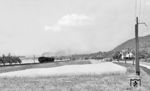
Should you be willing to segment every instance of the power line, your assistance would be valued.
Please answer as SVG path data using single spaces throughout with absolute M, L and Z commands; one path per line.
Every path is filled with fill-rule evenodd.
M 139 0 L 139 17 L 141 17 L 141 14 L 142 2 L 143 1 Z
M 134 15 L 136 18 L 137 14 L 137 0 L 135 0 L 135 6 L 134 4 L 135 8 L 134 6 L 135 11 Z
M 141 15 L 141 13 L 142 9 L 141 11 L 142 7 L 142 0 L 135 0 L 135 17 L 140 17 Z

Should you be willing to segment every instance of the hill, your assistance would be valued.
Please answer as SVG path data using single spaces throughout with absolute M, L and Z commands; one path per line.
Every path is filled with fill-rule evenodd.
M 146 35 L 148 36 L 139 37 L 139 45 L 140 51 L 145 51 L 149 53 L 150 53 L 150 35 Z M 129 49 L 127 48 L 135 50 L 135 38 L 134 38 L 132 39 L 131 39 L 121 44 L 112 50 L 113 51 L 119 51 L 125 49 Z

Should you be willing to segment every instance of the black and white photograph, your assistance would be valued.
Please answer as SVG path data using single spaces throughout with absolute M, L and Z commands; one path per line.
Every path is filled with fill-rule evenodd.
M 0 0 L 0 91 L 150 91 L 150 0 Z

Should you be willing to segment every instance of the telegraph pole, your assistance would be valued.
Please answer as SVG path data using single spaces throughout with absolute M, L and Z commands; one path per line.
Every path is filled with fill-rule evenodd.
M 140 76 L 140 72 L 139 63 L 139 41 L 138 32 L 139 24 L 138 17 L 136 17 L 135 31 L 135 37 L 136 51 L 136 69 L 135 67 L 136 71 L 136 75 Z
M 147 28 L 147 24 L 143 22 L 139 22 L 139 20 L 137 16 L 136 18 L 135 31 L 135 37 L 136 51 L 136 59 L 135 57 L 136 61 L 136 68 L 135 66 L 136 71 L 136 75 L 140 76 L 140 72 L 139 59 L 139 38 L 138 34 L 139 30 L 139 24 L 142 24 L 146 26 Z

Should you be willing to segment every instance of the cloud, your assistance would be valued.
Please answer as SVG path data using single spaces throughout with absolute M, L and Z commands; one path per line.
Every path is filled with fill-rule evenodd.
M 80 14 L 69 14 L 67 15 L 66 15 L 60 18 L 56 24 L 52 26 L 47 26 L 46 24 L 45 28 L 46 32 L 48 30 L 52 30 L 58 32 L 56 31 L 60 31 L 63 29 L 61 28 L 70 27 L 78 27 L 88 25 L 92 22 L 92 19 L 88 16 Z
M 90 20 L 90 18 L 89 17 L 85 15 L 71 14 L 72 15 L 67 15 L 61 18 L 58 22 L 59 25 L 64 26 L 80 26 L 89 24 Z

